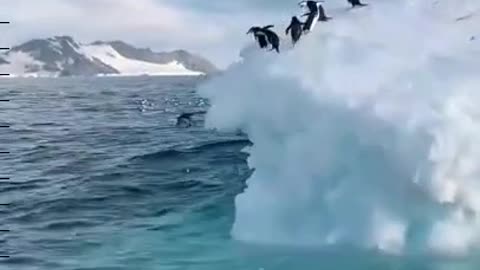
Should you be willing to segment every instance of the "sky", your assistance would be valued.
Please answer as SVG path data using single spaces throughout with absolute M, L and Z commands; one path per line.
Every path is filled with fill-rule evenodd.
M 276 24 L 277 32 L 283 32 L 284 26 L 289 22 L 292 11 L 298 10 L 297 1 L 279 0 L 120 0 L 18 0 L 12 1 L 2 0 L 2 8 L 0 12 L 0 20 L 9 20 L 11 25 L 1 25 L 0 47 L 9 46 L 11 47 L 34 38 L 45 38 L 57 35 L 72 35 L 78 42 L 87 43 L 99 40 L 122 40 L 138 47 L 149 47 L 157 51 L 184 49 L 204 56 L 221 68 L 236 60 L 240 49 L 254 39 L 245 32 L 253 25 Z M 275 23 L 283 19 L 280 26 Z

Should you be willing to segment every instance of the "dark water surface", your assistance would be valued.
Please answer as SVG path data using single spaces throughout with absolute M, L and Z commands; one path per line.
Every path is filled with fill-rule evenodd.
M 216 242 L 224 245 L 229 236 L 233 210 L 233 197 L 242 190 L 248 172 L 244 154 L 239 151 L 247 144 L 245 138 L 227 134 L 220 134 L 204 129 L 201 120 L 191 129 L 175 127 L 175 118 L 180 112 L 205 109 L 207 103 L 193 92 L 201 79 L 189 78 L 99 78 L 95 79 L 45 79 L 3 80 L 0 84 L 1 97 L 12 101 L 2 104 L 0 121 L 5 125 L 11 125 L 10 129 L 0 129 L 0 150 L 12 153 L 1 155 L 1 175 L 12 178 L 0 185 L 0 203 L 10 203 L 10 206 L 0 206 L 1 227 L 12 231 L 0 234 L 0 253 L 11 257 L 0 262 L 1 269 L 182 269 L 186 266 L 221 263 L 222 257 L 210 259 L 202 254 Z

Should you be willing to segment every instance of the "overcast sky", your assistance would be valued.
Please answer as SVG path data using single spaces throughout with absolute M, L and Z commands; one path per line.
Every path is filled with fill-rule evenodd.
M 283 32 L 284 24 L 289 22 L 292 12 L 297 12 L 296 0 L 148 0 L 15 0 L 9 1 L 3 0 L 0 12 L 0 20 L 10 20 L 12 25 L 3 25 L 0 47 L 16 45 L 33 38 L 43 38 L 55 35 L 71 35 L 79 42 L 91 42 L 97 40 L 115 40 L 119 39 L 140 47 L 150 47 L 155 50 L 185 49 L 205 56 L 221 67 L 235 60 L 241 47 L 253 39 L 245 34 L 252 24 L 264 24 L 275 23 L 279 32 Z

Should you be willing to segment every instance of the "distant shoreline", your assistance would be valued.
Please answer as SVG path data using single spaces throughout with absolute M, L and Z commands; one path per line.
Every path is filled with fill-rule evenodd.
M 107 75 L 85 76 L 6 76 L 0 77 L 0 81 L 3 79 L 7 80 L 18 79 L 71 79 L 86 78 L 84 79 L 93 78 L 141 78 L 150 77 L 155 78 L 182 77 L 196 78 L 209 77 L 214 75 L 212 74 L 200 74 L 196 75 L 190 74 L 180 74 L 158 75 L 129 75 L 117 74 L 113 75 L 109 74 Z

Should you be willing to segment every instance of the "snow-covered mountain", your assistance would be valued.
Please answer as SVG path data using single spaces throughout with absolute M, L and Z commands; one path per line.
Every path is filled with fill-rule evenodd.
M 15 47 L 0 56 L 0 73 L 7 73 L 15 77 L 53 77 L 76 76 L 126 76 L 149 75 L 161 76 L 176 75 L 194 76 L 212 73 L 218 70 L 206 59 L 183 50 L 157 53 L 149 49 L 140 49 L 121 41 L 105 42 L 99 41 L 89 44 L 83 44 L 76 42 L 71 36 L 57 36 L 46 39 L 35 39 Z

